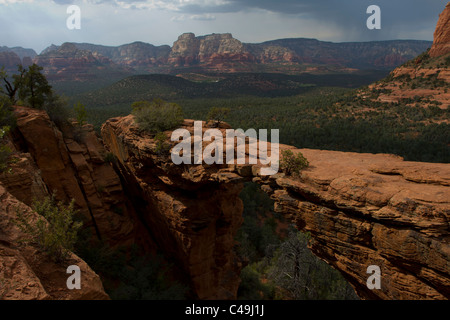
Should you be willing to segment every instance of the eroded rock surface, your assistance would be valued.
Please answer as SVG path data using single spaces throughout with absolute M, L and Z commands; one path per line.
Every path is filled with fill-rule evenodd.
M 450 295 L 450 236 L 449 232 L 450 202 L 450 165 L 412 162 L 407 162 L 398 157 L 387 155 L 362 154 L 312 150 L 301 150 L 312 165 L 304 171 L 300 178 L 294 179 L 285 177 L 275 179 L 272 196 L 276 203 L 276 210 L 291 217 L 299 229 L 310 232 L 313 239 L 311 249 L 318 256 L 340 271 L 351 283 L 362 298 L 401 299 L 448 299 Z M 381 290 L 369 290 L 366 285 L 367 276 L 366 271 L 369 265 L 377 265 L 382 269 Z
M 224 176 L 219 180 L 217 168 L 207 168 L 201 165 L 193 166 L 177 166 L 164 155 L 156 153 L 156 144 L 150 135 L 140 133 L 135 124 L 133 116 L 111 119 L 102 128 L 102 135 L 105 145 L 118 158 L 118 166 L 128 189 L 133 195 L 133 202 L 137 206 L 136 210 L 164 254 L 179 265 L 190 281 L 194 295 L 200 299 L 231 299 L 236 297 L 239 281 L 239 274 L 241 265 L 233 251 L 235 235 L 242 222 L 242 214 L 243 206 L 239 196 L 242 186 L 242 179 L 237 175 Z
M 251 180 L 260 184 L 275 202 L 275 209 L 290 218 L 300 230 L 307 231 L 312 235 L 311 249 L 318 256 L 340 271 L 362 298 L 379 299 L 445 299 L 449 297 L 450 265 L 449 223 L 450 207 L 450 165 L 410 162 L 391 155 L 362 154 L 315 150 L 297 150 L 291 146 L 280 145 L 280 150 L 291 149 L 295 152 L 301 151 L 311 163 L 298 178 L 279 173 L 272 176 L 260 176 L 260 165 L 174 165 L 168 155 L 158 154 L 152 137 L 139 131 L 131 116 L 109 119 L 102 128 L 102 134 L 106 147 L 117 156 L 127 185 L 135 189 L 143 209 L 140 213 L 160 244 L 184 266 L 185 272 L 191 276 L 199 298 L 217 298 L 232 297 L 238 284 L 236 275 L 240 265 L 233 265 L 232 239 L 241 222 L 242 205 L 238 199 L 241 182 Z M 370 291 L 365 284 L 369 276 L 366 272 L 369 265 L 378 265 L 382 272 L 382 289 Z M 234 286 L 228 277 L 228 291 L 221 285 L 226 275 L 236 280 Z M 183 127 L 193 133 L 193 120 L 185 120 Z M 171 133 L 166 131 L 168 139 Z
M 66 262 L 56 263 L 32 245 L 24 245 L 21 241 L 27 237 L 17 225 L 17 210 L 21 212 L 28 221 L 32 221 L 38 219 L 38 214 L 29 207 L 11 195 L 0 183 L 0 300 L 100 300 L 109 299 L 103 288 L 100 278 L 88 265 L 72 252 Z M 70 274 L 67 274 L 67 267 L 74 265 L 80 267 L 81 281 L 81 290 L 68 290 L 66 282 Z
M 439 18 L 434 35 L 434 42 L 432 47 L 430 51 L 430 56 L 437 57 L 446 54 L 450 52 L 450 2 L 448 2 L 444 11 L 440 14 Z
M 121 181 L 109 163 L 104 160 L 106 152 L 90 126 L 79 129 L 69 127 L 65 135 L 56 127 L 45 112 L 24 107 L 16 107 L 15 111 L 17 118 L 17 128 L 14 133 L 16 153 L 21 157 L 25 158 L 34 169 L 26 170 L 26 166 L 15 164 L 20 170 L 13 170 L 12 174 L 2 175 L 4 186 L 25 203 L 31 206 L 32 200 L 42 198 L 42 194 L 54 194 L 57 200 L 67 203 L 74 199 L 77 207 L 86 217 L 88 225 L 91 225 L 99 237 L 108 241 L 113 245 L 118 243 L 125 244 L 132 241 L 134 228 L 129 217 L 132 213 L 131 205 L 127 202 L 122 189 Z M 80 130 L 74 138 L 75 130 Z

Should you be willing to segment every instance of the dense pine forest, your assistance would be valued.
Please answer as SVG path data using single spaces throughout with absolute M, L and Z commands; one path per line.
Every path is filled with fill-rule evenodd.
M 243 79 L 233 75 L 233 82 L 229 79 L 220 81 L 213 86 L 209 83 L 198 83 L 171 76 L 160 76 L 165 80 L 155 86 L 156 79 L 128 78 L 110 87 L 95 92 L 71 97 L 69 106 L 81 101 L 86 107 L 89 120 L 99 131 L 102 123 L 111 117 L 127 115 L 131 112 L 131 104 L 135 101 L 150 100 L 160 98 L 176 103 L 182 107 L 185 118 L 207 120 L 208 111 L 213 107 L 231 109 L 226 120 L 233 128 L 279 129 L 281 143 L 293 145 L 300 148 L 307 148 L 369 153 L 389 153 L 401 156 L 410 161 L 439 162 L 446 163 L 450 161 L 450 153 L 448 144 L 450 140 L 450 127 L 444 120 L 449 118 L 449 110 L 441 109 L 436 105 L 432 105 L 427 108 L 422 108 L 420 98 L 394 103 L 389 103 L 374 101 L 379 93 L 366 87 L 357 88 L 357 84 L 362 82 L 358 77 L 351 81 L 346 77 L 341 87 L 337 78 L 328 80 L 327 86 L 321 86 L 326 82 L 321 78 L 288 78 L 279 76 L 256 78 L 247 75 Z M 362 93 L 368 94 L 373 98 L 361 98 Z M 254 79 L 254 83 L 245 82 Z

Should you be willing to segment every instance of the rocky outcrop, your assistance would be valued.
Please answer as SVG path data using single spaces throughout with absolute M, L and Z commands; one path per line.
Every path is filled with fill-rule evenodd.
M 34 199 L 40 199 L 45 195 L 54 194 L 57 201 L 68 203 L 74 198 L 76 206 L 86 218 L 86 227 L 91 227 L 94 235 L 113 246 L 118 244 L 125 245 L 137 242 L 144 246 L 148 243 L 144 240 L 135 240 L 140 237 L 138 220 L 133 219 L 134 211 L 133 207 L 126 197 L 119 177 L 115 172 L 109 161 L 114 161 L 113 157 L 106 161 L 108 154 L 90 125 L 79 128 L 69 126 L 63 128 L 64 134 L 55 125 L 44 111 L 37 110 L 24 107 L 15 107 L 15 112 L 17 119 L 17 127 L 13 133 L 13 141 L 12 146 L 15 150 L 15 156 L 21 160 L 13 164 L 12 173 L 2 175 L 0 179 L 7 190 L 27 205 L 31 205 Z
M 289 145 L 279 147 L 302 152 L 310 162 L 310 166 L 297 178 L 279 173 L 271 176 L 260 176 L 260 165 L 174 165 L 168 155 L 157 154 L 155 141 L 150 136 L 140 132 L 134 123 L 132 116 L 108 120 L 101 129 L 106 147 L 118 157 L 121 172 L 129 188 L 133 188 L 142 207 L 140 214 L 164 251 L 178 261 L 192 281 L 194 290 L 199 298 L 214 298 L 235 297 L 238 281 L 237 276 L 240 266 L 232 263 L 234 259 L 232 239 L 241 222 L 240 211 L 242 207 L 238 197 L 241 182 L 253 180 L 275 200 L 275 209 L 291 219 L 299 229 L 310 233 L 312 237 L 311 248 L 314 253 L 342 273 L 363 299 L 448 299 L 450 295 L 450 238 L 449 233 L 450 197 L 450 165 L 406 162 L 397 156 L 349 153 L 314 150 L 297 150 Z M 381 289 L 369 290 L 365 283 L 369 276 L 366 272 L 370 264 L 379 266 L 382 272 Z M 193 134 L 193 120 L 185 120 L 183 127 Z M 226 126 L 219 129 L 224 133 Z
M 450 206 L 450 165 L 424 163 L 406 162 L 397 156 L 348 153 L 312 150 L 300 150 L 312 164 L 298 179 L 283 177 L 270 180 L 272 198 L 276 201 L 276 210 L 291 217 L 300 230 L 309 231 L 313 239 L 310 246 L 315 254 L 340 271 L 354 287 L 360 297 L 371 299 L 448 299 L 450 295 L 450 239 L 449 228 Z M 381 267 L 381 290 L 369 290 L 366 285 L 367 269 L 371 264 Z
M 20 242 L 26 237 L 17 225 L 17 211 L 20 210 L 26 219 L 30 221 L 37 219 L 38 214 L 8 192 L 0 182 L 0 300 L 102 300 L 109 299 L 103 288 L 100 278 L 86 263 L 73 253 L 62 263 L 56 263 L 38 249 L 32 245 L 25 245 Z M 73 264 L 80 268 L 81 282 L 81 289 L 69 290 L 66 283 L 69 276 L 66 269 Z
M 146 226 L 160 249 L 170 261 L 174 261 L 189 280 L 194 297 L 201 299 L 231 299 L 236 297 L 241 266 L 233 251 L 235 243 L 233 238 L 242 222 L 242 201 L 238 198 L 243 185 L 238 176 L 217 176 L 217 169 L 209 169 L 202 166 L 180 167 L 167 160 L 167 155 L 160 155 L 155 151 L 156 143 L 149 135 L 141 134 L 134 123 L 133 115 L 128 117 L 111 119 L 102 127 L 102 135 L 105 145 L 118 158 L 118 166 L 125 184 L 132 195 L 139 216 Z M 192 128 L 190 121 L 185 126 Z
M 440 15 L 434 35 L 434 41 L 430 51 L 430 57 L 436 57 L 441 56 L 450 52 L 450 1 L 444 10 Z
M 222 34 L 214 34 L 198 37 L 191 33 L 185 33 L 178 38 L 174 43 L 168 59 L 168 64 L 178 67 L 185 67 L 200 66 L 206 70 L 224 72 L 232 72 L 238 68 L 240 69 L 256 62 L 255 57 L 246 50 L 243 43 L 232 37 L 230 33 Z
M 37 55 L 35 51 L 31 49 L 27 49 L 20 47 L 15 47 L 11 48 L 4 46 L 0 48 L 0 69 L 2 66 L 9 75 L 17 73 L 18 65 L 22 64 L 22 65 L 26 67 L 32 64 L 32 59 Z
M 14 161 L 7 172 L 0 174 L 0 299 L 20 300 L 25 299 L 107 299 L 108 295 L 104 292 L 100 278 L 94 273 L 86 263 L 74 254 L 70 255 L 67 266 L 60 263 L 55 263 L 39 249 L 33 246 L 21 246 L 21 240 L 24 236 L 15 224 L 16 210 L 22 210 L 30 221 L 36 219 L 37 214 L 29 208 L 36 201 L 54 194 L 56 200 L 68 204 L 71 200 L 75 200 L 75 207 L 84 217 L 83 227 L 92 232 L 92 239 L 96 238 L 111 247 L 137 245 L 147 253 L 154 253 L 156 249 L 152 240 L 135 213 L 134 206 L 127 197 L 121 181 L 112 166 L 116 159 L 107 153 L 91 125 L 80 126 L 68 123 L 59 128 L 50 119 L 45 111 L 15 106 L 14 111 L 16 118 L 16 126 L 9 136 L 8 146 L 12 151 Z M 67 275 L 66 268 L 70 265 L 80 266 L 82 277 L 82 290 L 68 290 L 66 286 Z

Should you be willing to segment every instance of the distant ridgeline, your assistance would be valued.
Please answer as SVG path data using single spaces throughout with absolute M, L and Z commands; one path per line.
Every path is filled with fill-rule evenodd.
M 27 65 L 32 61 L 43 67 L 49 81 L 82 81 L 111 79 L 115 81 L 133 74 L 154 73 L 176 74 L 189 72 L 200 73 L 208 72 L 223 73 L 248 72 L 272 72 L 293 74 L 306 73 L 327 74 L 337 72 L 352 72 L 371 69 L 390 70 L 418 55 L 430 47 L 433 42 L 427 41 L 405 40 L 368 42 L 336 43 L 302 38 L 282 39 L 258 43 L 243 43 L 228 33 L 197 36 L 191 33 L 184 33 L 171 45 L 156 46 L 142 42 L 135 42 L 118 46 L 107 46 L 84 43 L 65 43 L 59 46 L 51 45 L 39 54 L 30 49 L 0 47 L 0 66 L 4 66 L 8 69 L 14 69 L 19 60 Z

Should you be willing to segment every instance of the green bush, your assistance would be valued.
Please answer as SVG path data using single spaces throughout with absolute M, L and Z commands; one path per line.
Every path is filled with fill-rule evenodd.
M 18 225 L 27 237 L 23 242 L 37 244 L 39 248 L 50 256 L 55 262 L 61 262 L 67 259 L 73 249 L 77 239 L 77 234 L 83 223 L 74 221 L 74 216 L 77 212 L 74 208 L 74 199 L 67 207 L 61 202 L 57 203 L 53 197 L 48 197 L 41 201 L 34 201 L 32 207 L 40 216 L 34 223 L 30 223 L 19 209 L 17 212 L 17 219 Z
M 117 158 L 112 152 L 108 152 L 103 156 L 103 160 L 108 163 L 113 164 L 115 164 L 117 162 Z
M 4 141 L 6 136 L 9 131 L 9 127 L 5 126 L 4 127 L 0 129 L 0 173 L 2 173 L 8 171 L 9 166 L 12 160 L 11 159 L 12 150 L 6 145 Z
M 52 121 L 56 124 L 58 128 L 62 128 L 65 123 L 68 122 L 70 115 L 69 110 L 67 106 L 68 105 L 67 98 L 53 93 L 48 99 L 43 106 L 43 110 L 45 110 Z
M 82 127 L 87 121 L 87 113 L 85 107 L 82 103 L 78 102 L 74 105 L 75 116 L 76 114 L 76 120 L 79 127 Z
M 230 111 L 230 109 L 228 108 L 220 108 L 214 107 L 210 109 L 210 110 L 207 117 L 209 121 L 210 120 L 215 121 L 215 126 L 218 126 L 220 123 L 221 122 L 225 120 L 228 115 Z
M 153 102 L 144 101 L 136 102 L 132 104 L 133 111 L 132 112 L 138 125 L 141 130 L 153 133 L 174 129 L 175 128 L 183 123 L 184 118 L 182 110 L 180 106 L 174 103 L 170 103 L 156 98 Z
M 238 296 L 240 300 L 271 300 L 275 298 L 276 294 L 275 286 L 269 281 L 265 283 L 262 282 L 261 279 L 263 275 L 258 272 L 251 264 L 242 269 L 240 276 L 241 281 L 238 292 Z
M 298 152 L 295 156 L 292 150 L 285 150 L 283 151 L 282 152 L 282 157 L 280 163 L 280 167 L 281 169 L 286 175 L 299 174 L 301 170 L 308 167 L 309 165 L 309 161 L 305 158 L 301 152 Z
M 161 256 L 156 255 L 154 256 L 148 255 L 146 256 L 135 256 L 129 261 L 127 266 L 122 269 L 120 275 L 120 285 L 116 288 L 110 291 L 110 295 L 111 299 L 116 300 L 185 300 L 188 288 L 176 281 L 172 281 L 168 273 L 169 269 Z
M 13 161 L 11 156 L 13 151 L 8 147 L 6 137 L 9 132 L 15 125 L 15 117 L 11 111 L 11 107 L 9 102 L 6 98 L 6 100 L 0 101 L 0 173 L 7 171 L 10 164 Z
M 166 142 L 167 138 L 167 136 L 162 132 L 160 132 L 156 134 L 154 140 L 155 138 L 156 144 L 155 153 L 159 155 L 167 154 L 170 150 L 171 146 Z

